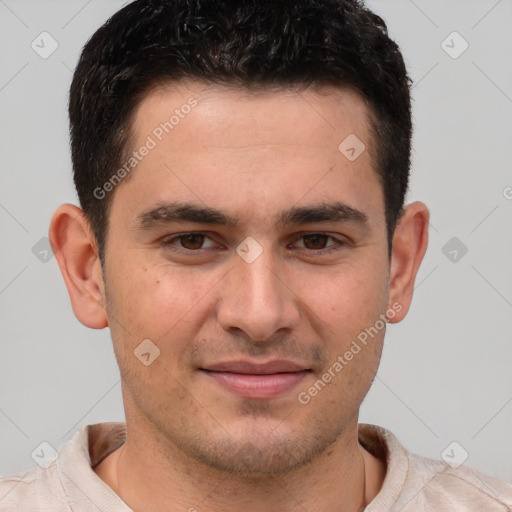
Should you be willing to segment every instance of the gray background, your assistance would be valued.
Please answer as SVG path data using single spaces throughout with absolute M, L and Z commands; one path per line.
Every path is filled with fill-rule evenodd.
M 451 457 L 462 460 L 467 452 L 465 464 L 512 483 L 512 257 L 512 0 L 374 0 L 368 4 L 386 19 L 391 35 L 401 46 L 413 80 L 415 133 L 412 184 L 408 200 L 425 200 L 432 212 L 429 248 L 418 277 L 412 310 L 403 323 L 389 326 L 382 362 L 373 386 L 361 409 L 361 421 L 378 424 L 391 429 L 409 450 L 439 459 L 447 447 Z M 56 261 L 46 251 L 48 225 L 53 211 L 61 202 L 77 202 L 72 183 L 67 130 L 67 93 L 80 49 L 96 28 L 124 4 L 121 0 L 76 0 L 56 1 L 0 0 L 0 92 L 1 124 L 0 220 L 2 240 L 0 252 L 0 474 L 5 475 L 35 465 L 30 455 L 44 440 L 56 448 L 83 424 L 123 419 L 120 383 L 108 331 L 91 331 L 75 320 Z M 44 30 L 59 44 L 47 59 L 40 56 L 55 45 Z

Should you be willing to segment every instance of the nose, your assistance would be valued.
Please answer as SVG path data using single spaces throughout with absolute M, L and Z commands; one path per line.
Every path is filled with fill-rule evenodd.
M 290 331 L 298 326 L 300 319 L 299 301 L 293 290 L 291 283 L 287 283 L 287 277 L 283 265 L 278 266 L 270 253 L 270 249 L 266 249 L 255 261 L 248 263 L 241 258 L 235 262 L 235 267 L 228 274 L 224 280 L 219 304 L 217 310 L 217 320 L 223 329 L 232 333 L 238 333 L 242 330 L 251 341 L 261 343 L 271 339 L 273 335 L 279 331 Z

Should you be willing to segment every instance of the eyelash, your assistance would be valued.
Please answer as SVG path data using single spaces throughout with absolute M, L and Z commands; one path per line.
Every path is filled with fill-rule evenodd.
M 173 243 L 187 236 L 192 235 L 202 235 L 207 239 L 214 241 L 212 237 L 203 232 L 187 232 L 183 233 L 177 234 L 169 238 L 163 239 L 161 243 L 162 247 L 183 254 L 200 254 L 204 251 L 210 248 L 203 249 L 203 248 L 195 250 L 177 246 Z M 296 242 L 307 236 L 311 236 L 316 235 L 325 236 L 334 243 L 322 249 L 309 249 L 306 247 L 301 247 L 298 249 L 305 251 L 310 254 L 328 254 L 332 252 L 338 251 L 345 246 L 348 245 L 348 241 L 341 240 L 329 234 L 321 232 L 309 232 L 303 234 L 294 241 Z

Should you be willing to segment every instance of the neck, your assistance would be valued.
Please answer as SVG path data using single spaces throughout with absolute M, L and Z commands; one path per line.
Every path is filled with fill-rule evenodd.
M 104 460 L 96 469 L 97 474 L 136 512 L 143 512 L 147 510 L 172 512 L 185 510 L 205 512 L 227 512 L 243 510 L 247 512 L 267 510 L 295 511 L 299 508 L 321 511 L 359 512 L 372 500 L 381 488 L 385 473 L 384 464 L 360 446 L 357 440 L 357 417 L 352 424 L 348 425 L 336 442 L 307 466 L 283 475 L 250 478 L 218 471 L 191 460 L 174 447 L 165 446 L 154 436 L 127 425 L 128 434 L 125 444 Z

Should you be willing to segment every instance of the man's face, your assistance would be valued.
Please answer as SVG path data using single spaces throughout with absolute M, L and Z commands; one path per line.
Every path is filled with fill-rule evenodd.
M 151 92 L 140 104 L 133 121 L 133 149 L 152 146 L 128 179 L 116 187 L 111 208 L 105 262 L 105 281 L 109 322 L 122 377 L 127 420 L 156 436 L 164 445 L 218 469 L 256 474 L 285 472 L 309 460 L 333 443 L 348 424 L 357 422 L 358 409 L 373 380 L 380 359 L 384 330 L 381 319 L 388 309 L 389 266 L 382 188 L 376 171 L 367 107 L 358 95 L 348 90 L 269 91 L 252 93 L 242 90 L 188 84 L 171 86 Z M 167 132 L 160 126 L 179 110 Z M 354 134 L 367 148 L 355 159 L 362 146 L 354 146 Z M 357 341 L 362 332 L 367 332 L 367 344 Z

